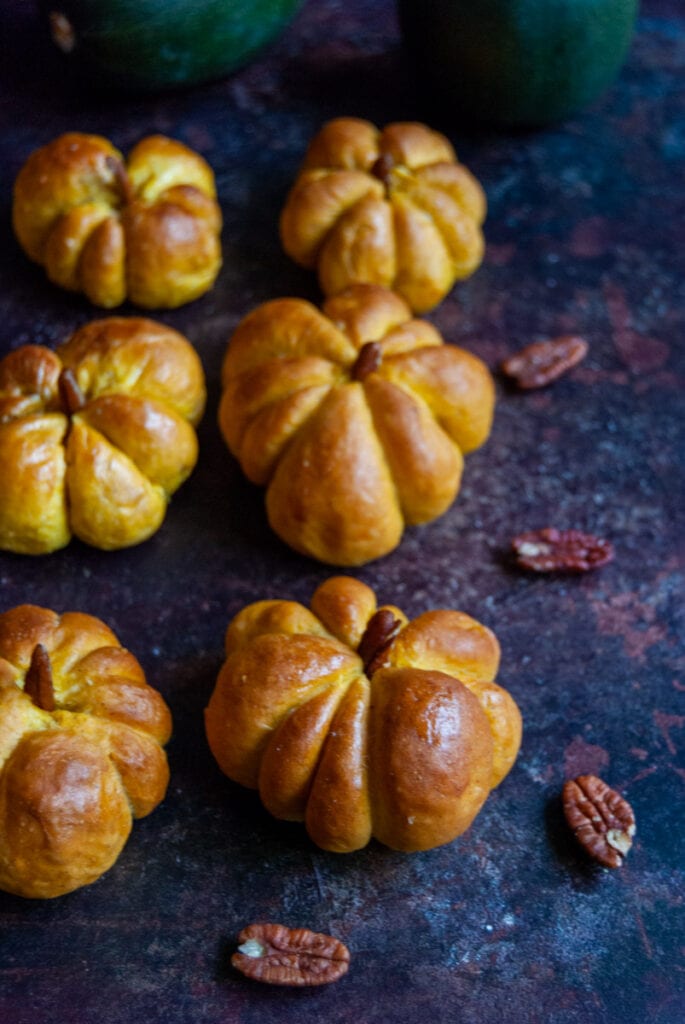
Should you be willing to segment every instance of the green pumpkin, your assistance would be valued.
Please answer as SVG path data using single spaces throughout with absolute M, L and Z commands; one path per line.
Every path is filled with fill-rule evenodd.
M 244 65 L 287 26 L 302 0 L 47 0 L 40 0 L 53 39 L 72 65 L 98 86 L 141 92 L 194 84 L 226 75 Z
M 588 105 L 613 82 L 625 58 L 634 29 L 639 0 L 399 0 L 399 14 L 405 47 L 416 68 L 420 83 L 427 85 L 431 95 L 440 106 L 449 107 L 455 116 L 506 125 L 537 126 L 560 120 Z

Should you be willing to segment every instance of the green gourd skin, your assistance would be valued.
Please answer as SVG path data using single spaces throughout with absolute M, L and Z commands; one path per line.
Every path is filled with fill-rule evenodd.
M 405 48 L 420 82 L 441 106 L 452 110 L 454 117 L 511 126 L 534 127 L 561 120 L 591 103 L 614 81 L 626 56 L 632 38 L 639 0 L 399 0 L 399 16 Z
M 47 0 L 41 0 L 41 8 L 54 42 L 63 52 L 67 61 L 95 86 L 135 93 L 191 85 L 219 78 L 245 65 L 289 24 L 303 0 Z

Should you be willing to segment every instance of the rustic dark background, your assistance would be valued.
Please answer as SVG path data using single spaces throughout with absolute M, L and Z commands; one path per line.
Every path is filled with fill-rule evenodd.
M 524 1024 L 681 1024 L 685 1019 L 685 926 L 683 916 L 685 733 L 682 559 L 684 314 L 685 14 L 679 0 L 646 0 L 620 81 L 586 112 L 538 132 L 477 131 L 433 113 L 412 89 L 390 0 L 307 0 L 289 30 L 247 69 L 220 83 L 153 98 L 106 99 L 67 80 L 29 2 L 5 0 L 0 30 L 0 345 L 4 351 L 29 341 L 54 345 L 97 313 L 85 301 L 52 288 L 20 252 L 10 229 L 11 184 L 29 152 L 66 130 L 99 131 L 125 150 L 143 135 L 163 131 L 200 150 L 215 169 L 225 221 L 225 266 L 211 295 L 160 319 L 185 332 L 201 353 L 210 389 L 198 468 L 174 499 L 162 530 L 140 548 L 105 554 L 78 544 L 42 559 L 0 554 L 0 607 L 26 602 L 101 616 L 137 656 L 172 708 L 171 783 L 164 805 L 137 826 L 117 865 L 95 885 L 51 902 L 31 902 L 0 893 L 0 1020 L 9 1024 L 266 1024 L 270 1022 Z M 345 113 L 379 123 L 418 117 L 446 131 L 489 194 L 485 264 L 430 316 L 448 340 L 471 347 L 496 371 L 500 358 L 531 341 L 573 330 L 590 341 L 588 360 L 552 387 L 529 395 L 515 394 L 500 381 L 496 419 L 490 443 L 468 459 L 461 497 L 440 521 L 408 532 L 399 550 L 357 574 L 411 616 L 431 607 L 461 608 L 494 628 L 504 649 L 500 680 L 521 704 L 526 730 L 519 761 L 466 835 L 445 848 L 407 857 L 373 844 L 358 854 L 337 857 L 314 848 L 301 827 L 272 821 L 254 796 L 222 778 L 206 748 L 201 716 L 221 662 L 223 628 L 244 603 L 267 596 L 307 600 L 330 569 L 289 552 L 267 529 L 261 492 L 244 481 L 215 427 L 220 362 L 232 328 L 255 304 L 283 294 L 319 298 L 314 279 L 288 262 L 278 243 L 276 219 L 307 142 L 325 119 Z M 353 959 L 348 977 L 328 989 L 302 991 L 271 989 L 246 981 L 228 966 L 238 930 L 257 919 L 331 932 L 349 944 Z M 610 873 L 589 865 L 564 827 L 558 794 L 566 776 L 597 771 L 631 801 L 639 824 L 635 845 L 621 871 Z M 616 561 L 584 578 L 534 577 L 513 571 L 505 554 L 512 533 L 549 524 L 591 530 L 615 541 Z

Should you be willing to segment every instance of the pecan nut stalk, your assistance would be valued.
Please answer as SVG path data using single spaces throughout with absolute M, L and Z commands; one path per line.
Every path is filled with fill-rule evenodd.
M 392 171 L 396 165 L 393 156 L 388 153 L 384 153 L 377 158 L 370 168 L 370 173 L 375 177 L 382 182 L 386 189 L 389 189 L 392 177 Z
M 63 411 L 68 415 L 72 415 L 76 413 L 85 406 L 86 400 L 82 391 L 73 372 L 70 368 L 64 368 L 60 374 L 58 380 L 58 387 L 61 404 Z
M 42 643 L 38 643 L 33 651 L 30 664 L 25 676 L 24 685 L 24 692 L 31 700 L 35 706 L 47 711 L 55 711 L 55 698 L 51 663 L 47 649 Z
M 269 984 L 288 986 L 316 986 L 336 981 L 347 972 L 350 961 L 350 953 L 345 945 L 333 937 L 302 928 L 292 929 L 282 924 L 252 924 L 242 930 L 238 938 L 239 945 L 231 960 L 232 965 L 247 977 Z
M 355 362 L 352 367 L 351 374 L 352 379 L 356 381 L 362 381 L 371 373 L 378 369 L 382 361 L 382 347 L 378 342 L 372 341 L 364 344 L 361 348 Z
M 358 645 L 357 652 L 364 663 L 365 672 L 367 676 L 371 676 L 379 668 L 383 666 L 386 653 L 402 627 L 402 623 L 389 608 L 380 608 L 370 619 Z

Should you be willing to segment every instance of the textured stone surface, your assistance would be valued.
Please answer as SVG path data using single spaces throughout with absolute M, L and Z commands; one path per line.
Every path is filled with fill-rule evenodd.
M 262 492 L 244 482 L 215 428 L 219 366 L 231 328 L 254 305 L 282 294 L 319 298 L 313 278 L 289 263 L 277 244 L 277 216 L 308 139 L 327 117 L 354 113 L 381 122 L 432 116 L 407 79 L 392 4 L 309 0 L 288 32 L 247 70 L 219 84 L 148 99 L 104 99 L 65 80 L 28 4 L 9 0 L 3 13 L 0 113 L 0 340 L 3 351 L 29 341 L 53 345 L 97 313 L 81 299 L 56 290 L 22 255 L 10 232 L 11 183 L 29 152 L 66 129 L 101 132 L 124 149 L 146 133 L 163 131 L 199 149 L 215 168 L 225 220 L 225 266 L 213 292 L 189 307 L 157 317 L 187 333 L 202 355 L 210 387 L 197 471 L 176 496 L 161 532 L 138 549 L 106 554 L 77 545 L 39 560 L 0 553 L 1 608 L 28 601 L 61 610 L 89 610 L 105 619 L 140 660 L 174 711 L 170 789 L 163 807 L 137 826 L 118 864 L 95 885 L 53 902 L 33 903 L 0 893 L 0 1020 L 18 1024 L 269 1024 L 273 1022 L 517 1024 L 680 1024 L 685 1018 L 684 893 L 685 687 L 682 609 L 683 453 L 685 146 L 685 20 L 678 0 L 645 1 L 628 63 L 618 83 L 589 110 L 559 126 L 531 134 L 475 133 L 457 123 L 441 124 L 489 193 L 487 261 L 430 316 L 448 339 L 470 346 L 492 366 L 530 341 L 576 332 L 590 342 L 588 359 L 547 390 L 520 395 L 500 380 L 495 430 L 488 445 L 469 459 L 459 500 L 439 522 L 408 532 L 399 550 L 357 574 L 410 616 L 430 607 L 460 607 L 495 629 L 503 648 L 502 680 L 524 711 L 525 732 L 521 758 L 466 835 L 445 848 L 406 857 L 375 845 L 346 858 L 323 853 L 308 841 L 302 827 L 272 821 L 255 797 L 221 777 L 204 741 L 202 714 L 221 662 L 223 628 L 244 603 L 263 597 L 307 599 L 330 570 L 287 551 L 265 526 Z M 242 926 L 266 919 L 334 934 L 351 948 L 349 975 L 328 990 L 299 992 L 265 989 L 240 977 L 228 964 Z M 567 776 L 597 772 L 632 803 L 637 819 L 636 841 L 623 867 L 613 874 L 588 864 L 564 824 L 559 793 Z M 615 562 L 587 576 L 540 578 L 513 570 L 505 554 L 511 535 L 550 524 L 609 536 L 616 546 Z

